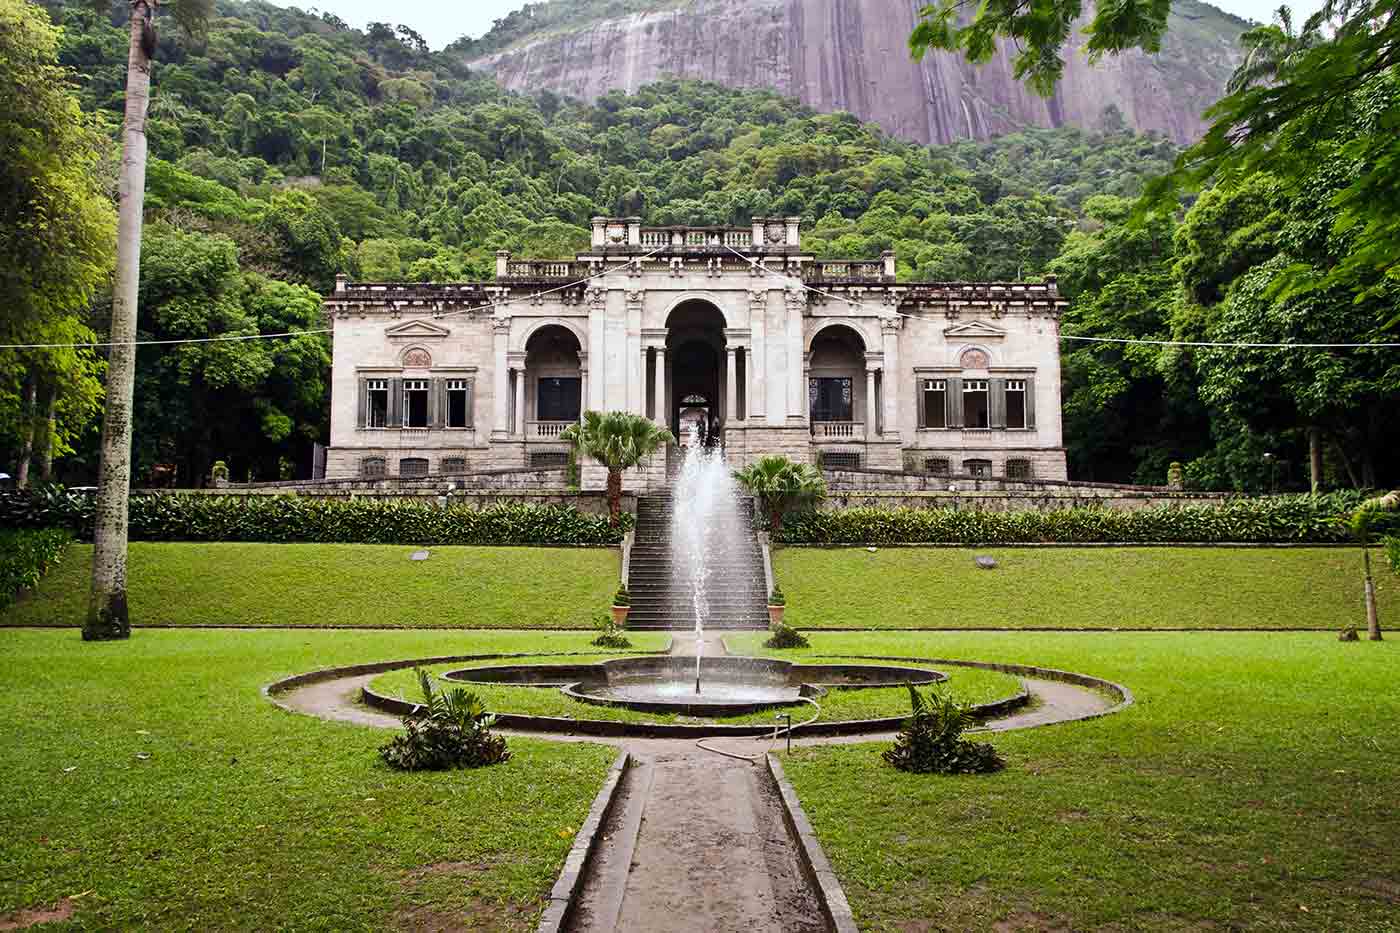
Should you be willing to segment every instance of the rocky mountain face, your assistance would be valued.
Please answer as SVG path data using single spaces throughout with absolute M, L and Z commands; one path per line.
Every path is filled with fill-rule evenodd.
M 736 87 L 770 87 L 822 111 L 847 110 L 897 136 L 928 143 L 995 137 L 1028 126 L 1098 128 L 1111 105 L 1137 131 L 1157 131 L 1182 144 L 1196 139 L 1206 127 L 1200 113 L 1218 98 L 1239 57 L 1235 40 L 1248 24 L 1195 0 L 1177 0 L 1168 34 L 1158 56 L 1134 51 L 1089 65 L 1077 37 L 1058 91 L 1050 98 L 1040 97 L 1012 77 L 1011 55 L 1006 47 L 980 68 L 951 53 L 930 53 L 922 63 L 912 61 L 906 44 L 922 0 L 690 0 L 658 10 L 584 24 L 568 31 L 530 36 L 495 54 L 468 63 L 472 67 L 491 71 L 509 89 L 530 93 L 546 90 L 590 100 L 614 88 L 629 91 L 664 76 L 703 78 Z

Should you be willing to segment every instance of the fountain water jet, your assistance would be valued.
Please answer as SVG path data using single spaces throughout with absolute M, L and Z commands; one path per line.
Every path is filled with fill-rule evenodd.
M 725 461 L 722 447 L 716 446 L 708 448 L 700 443 L 697 428 L 692 426 L 687 439 L 686 455 L 673 489 L 673 516 L 671 528 L 671 543 L 673 590 L 679 599 L 688 601 L 695 617 L 696 654 L 695 693 L 701 692 L 701 661 L 704 651 L 704 622 L 709 613 L 708 591 L 718 556 L 741 551 L 750 533 L 748 516 L 740 508 L 738 487 Z

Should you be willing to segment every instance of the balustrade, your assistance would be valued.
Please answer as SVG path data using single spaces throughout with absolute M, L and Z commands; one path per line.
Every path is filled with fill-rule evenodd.
M 812 424 L 813 433 L 818 440 L 827 439 L 837 439 L 848 440 L 865 438 L 865 423 L 858 421 L 817 421 Z
M 528 423 L 527 436 L 536 439 L 557 439 L 565 429 L 575 422 L 572 421 L 534 421 Z

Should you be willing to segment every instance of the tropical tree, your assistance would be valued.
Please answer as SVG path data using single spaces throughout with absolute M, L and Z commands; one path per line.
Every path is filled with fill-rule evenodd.
M 560 436 L 563 440 L 577 445 L 579 450 L 608 470 L 607 491 L 612 524 L 616 524 L 621 516 L 622 472 L 638 465 L 664 446 L 677 441 L 670 431 L 641 415 L 618 411 L 605 413 L 587 411 L 579 423 L 570 425 Z
M 1400 490 L 1394 490 L 1386 494 L 1366 500 L 1353 512 L 1349 523 L 1350 531 L 1361 545 L 1363 554 L 1365 606 L 1366 610 L 1368 637 L 1375 642 L 1383 639 L 1379 624 L 1369 551 L 1378 520 L 1383 513 L 1400 511 Z
M 825 481 L 818 470 L 810 464 L 796 463 L 781 455 L 769 455 L 761 458 L 735 474 L 735 478 L 760 500 L 770 519 L 770 531 L 775 540 L 779 534 L 784 514 L 801 505 L 820 501 L 826 497 Z
M 154 19 L 160 0 L 129 0 L 130 20 L 126 87 L 119 188 L 115 286 L 113 297 L 105 413 L 103 421 L 94 532 L 93 575 L 89 610 L 82 634 L 85 641 L 129 638 L 130 626 L 126 593 L 127 536 L 130 477 L 132 412 L 135 380 L 137 307 L 147 152 L 146 123 L 153 58 L 157 43 Z M 212 0 L 166 0 L 180 26 L 188 32 L 200 31 L 212 11 Z

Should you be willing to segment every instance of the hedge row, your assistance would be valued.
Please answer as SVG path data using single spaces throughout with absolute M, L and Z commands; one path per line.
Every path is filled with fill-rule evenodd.
M 1142 543 L 1331 543 L 1351 540 L 1344 521 L 1361 496 L 1346 494 L 1318 495 L 1226 500 L 1219 505 L 1160 505 L 1128 511 L 1093 505 L 1048 511 L 979 511 L 948 508 L 890 509 L 864 507 L 802 513 L 785 521 L 779 540 L 793 544 L 860 544 L 947 543 L 986 544 L 1032 542 L 1065 543 L 1137 542 Z
M 284 543 L 362 543 L 444 545 L 500 545 L 511 544 L 598 545 L 617 544 L 631 521 L 628 515 L 621 526 L 611 526 L 607 517 L 583 513 L 572 507 L 509 503 L 478 511 L 467 507 L 440 507 L 434 502 L 370 498 L 318 499 L 289 496 L 225 496 L 194 494 L 166 494 L 132 497 L 129 510 L 129 537 L 134 540 L 169 541 L 228 541 Z M 0 497 L 0 525 L 24 527 L 64 526 L 89 541 L 92 533 L 94 502 L 90 495 L 52 490 L 33 494 L 13 493 Z
M 66 529 L 48 528 L 0 531 L 0 610 L 9 605 L 20 590 L 34 588 L 51 567 L 59 561 L 72 536 Z

